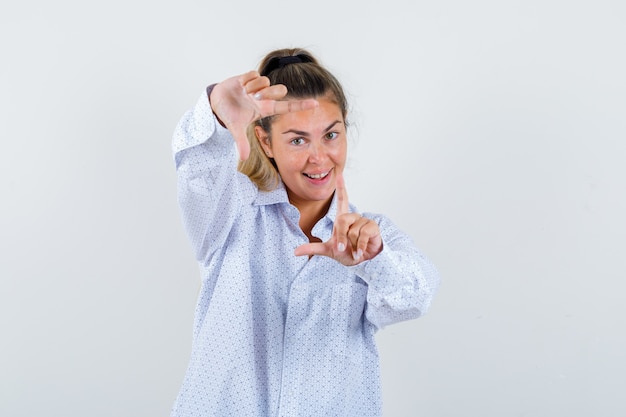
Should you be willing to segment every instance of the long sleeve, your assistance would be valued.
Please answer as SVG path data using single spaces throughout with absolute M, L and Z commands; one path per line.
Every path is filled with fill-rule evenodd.
M 237 154 L 231 134 L 218 123 L 211 109 L 206 92 L 203 93 L 194 108 L 188 111 L 180 121 L 173 135 L 172 147 L 178 178 L 178 199 L 185 227 L 196 257 L 200 261 L 208 261 L 212 253 L 225 241 L 244 199 L 249 199 L 257 192 L 246 176 L 237 171 Z
M 409 236 L 402 232 L 387 217 L 380 217 L 378 221 L 383 238 L 383 251 L 374 258 L 353 267 L 354 272 L 368 284 L 368 290 L 366 312 L 367 319 L 379 329 L 391 324 L 402 321 L 416 318 L 426 313 L 439 286 L 440 278 L 435 266 L 415 247 Z

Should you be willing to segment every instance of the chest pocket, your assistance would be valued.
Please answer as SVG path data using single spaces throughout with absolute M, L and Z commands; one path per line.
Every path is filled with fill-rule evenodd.
M 330 313 L 331 323 L 331 331 L 335 336 L 331 346 L 331 350 L 334 354 L 346 357 L 350 359 L 358 360 L 363 343 L 363 332 L 364 316 L 367 292 L 367 286 L 365 283 L 353 281 L 351 282 L 333 285 L 332 291 Z

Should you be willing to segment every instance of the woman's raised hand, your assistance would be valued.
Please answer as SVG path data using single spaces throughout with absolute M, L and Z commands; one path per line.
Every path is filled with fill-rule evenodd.
M 342 174 L 338 174 L 336 182 L 337 206 L 337 212 L 331 238 L 325 242 L 315 242 L 302 245 L 295 249 L 295 256 L 314 255 L 320 255 L 332 258 L 346 266 L 352 266 L 373 258 L 381 252 L 383 247 L 382 239 L 378 225 L 375 221 L 350 212 L 347 192 Z
M 279 84 L 270 86 L 269 78 L 260 75 L 256 70 L 244 74 L 230 78 L 216 85 L 212 90 L 210 101 L 213 112 L 232 134 L 236 143 L 241 161 L 247 159 L 250 151 L 246 131 L 251 123 L 262 118 L 274 115 L 310 109 L 319 105 L 315 99 L 279 101 L 287 95 L 287 87 Z

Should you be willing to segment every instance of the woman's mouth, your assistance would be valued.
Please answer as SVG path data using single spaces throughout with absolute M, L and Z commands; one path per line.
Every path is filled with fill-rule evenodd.
M 315 174 L 312 174 L 304 173 L 305 176 L 312 179 L 322 179 L 326 177 L 330 172 L 331 171 L 327 171 L 327 172 Z

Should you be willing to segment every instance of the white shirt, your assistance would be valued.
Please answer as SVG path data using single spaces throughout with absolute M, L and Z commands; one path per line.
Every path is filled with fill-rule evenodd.
M 349 268 L 327 257 L 295 257 L 294 248 L 309 241 L 299 226 L 299 212 L 289 201 L 283 184 L 271 192 L 262 192 L 243 174 L 237 171 L 237 154 L 231 134 L 216 122 L 205 93 L 194 108 L 183 116 L 174 134 L 173 149 L 178 176 L 179 201 L 185 226 L 201 270 L 202 282 L 195 315 L 192 350 L 188 368 L 172 412 L 172 417 L 211 416 L 219 417 L 312 416 L 368 417 L 381 415 L 381 397 L 378 356 L 374 336 L 377 329 L 399 321 L 415 318 L 425 313 L 439 284 L 439 278 L 435 268 L 414 246 L 410 238 L 382 215 L 362 213 L 379 224 L 383 241 L 383 251 L 373 259 Z M 313 228 L 313 235 L 326 242 L 331 236 L 337 203 L 333 200 L 328 212 Z

